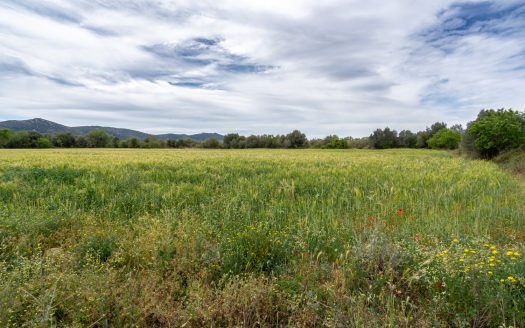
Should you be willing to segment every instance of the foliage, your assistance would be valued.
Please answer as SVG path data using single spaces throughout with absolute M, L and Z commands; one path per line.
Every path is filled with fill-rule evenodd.
M 483 158 L 491 158 L 506 150 L 518 148 L 525 143 L 525 121 L 524 114 L 511 110 L 500 109 L 498 110 L 483 110 L 478 114 L 478 118 L 474 121 L 468 124 L 467 133 L 473 137 L 473 143 L 476 150 Z
M 404 130 L 400 132 L 398 136 L 398 140 L 397 145 L 398 143 L 399 147 L 406 148 L 416 148 L 417 144 L 417 135 L 413 133 L 409 130 Z
M 91 148 L 100 148 L 109 147 L 110 145 L 111 138 L 109 134 L 108 134 L 103 130 L 93 130 L 87 134 L 87 146 Z
M 0 148 L 3 147 L 5 147 L 9 140 L 12 136 L 12 134 L 11 130 L 7 129 L 1 129 L 0 132 Z
M 520 326 L 525 314 L 524 259 L 525 221 L 524 200 L 517 182 L 491 162 L 463 160 L 446 152 L 427 150 L 352 150 L 348 151 L 292 150 L 226 150 L 222 151 L 146 149 L 68 149 L 48 151 L 0 151 L 0 326 L 114 327 L 291 326 L 297 327 L 380 326 L 446 327 L 475 326 Z M 496 266 L 489 270 L 492 256 Z
M 443 128 L 436 133 L 429 139 L 427 141 L 428 146 L 433 149 L 457 149 L 459 145 L 461 139 L 461 135 L 457 132 L 447 128 Z
M 228 134 L 224 136 L 223 142 L 224 148 L 229 149 L 238 149 L 245 148 L 245 137 L 235 133 L 232 134 Z
M 45 138 L 41 137 L 36 140 L 36 147 L 39 148 L 52 148 L 53 146 L 51 142 L 48 138 Z
M 58 134 L 54 136 L 53 135 L 52 142 L 54 147 L 63 148 L 71 148 L 75 146 L 75 137 L 70 133 L 64 133 L 62 134 Z
M 308 141 L 306 138 L 305 134 L 301 133 L 299 130 L 295 130 L 285 136 L 286 137 L 283 144 L 285 148 L 305 148 L 307 145 Z
M 378 129 L 374 131 L 372 135 L 371 134 L 369 138 L 371 145 L 376 149 L 398 148 L 398 140 L 397 131 L 393 130 L 389 130 L 391 129 L 387 127 L 384 129 Z
M 212 137 L 207 139 L 202 143 L 202 147 L 204 148 L 215 149 L 220 148 L 220 144 L 218 140 Z

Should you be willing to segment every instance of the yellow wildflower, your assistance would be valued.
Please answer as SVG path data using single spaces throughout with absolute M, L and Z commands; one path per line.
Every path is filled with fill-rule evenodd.
M 495 255 L 498 254 L 497 250 L 493 250 L 492 253 L 493 254 Z
M 459 243 L 459 241 L 456 237 L 455 239 L 453 239 L 454 244 L 455 243 Z
M 513 254 L 513 252 L 512 251 L 508 251 L 505 253 L 509 256 L 512 256 Z
M 517 257 L 521 256 L 520 255 L 520 253 L 518 252 L 514 252 L 513 255 Z
M 490 248 L 491 250 L 495 250 L 497 248 L 495 246 L 491 246 Z
M 516 281 L 516 279 L 514 277 L 510 276 L 506 279 L 510 282 L 515 283 Z
M 488 271 L 487 273 L 489 276 L 493 275 L 493 272 L 492 271 Z

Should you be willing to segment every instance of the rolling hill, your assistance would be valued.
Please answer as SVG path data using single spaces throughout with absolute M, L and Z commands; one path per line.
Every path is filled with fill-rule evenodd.
M 35 119 L 23 120 L 10 120 L 0 122 L 0 128 L 6 128 L 15 131 L 32 131 L 44 134 L 49 134 L 70 133 L 76 135 L 84 135 L 94 130 L 103 130 L 115 137 L 122 139 L 128 139 L 132 138 L 143 139 L 151 135 L 143 132 L 129 129 L 121 128 L 97 126 L 84 126 L 70 127 L 50 121 L 40 118 L 33 118 Z M 202 133 L 189 135 L 187 134 L 171 134 L 167 134 L 153 135 L 162 140 L 192 139 L 198 141 L 202 141 L 212 137 L 222 141 L 223 136 L 216 133 Z

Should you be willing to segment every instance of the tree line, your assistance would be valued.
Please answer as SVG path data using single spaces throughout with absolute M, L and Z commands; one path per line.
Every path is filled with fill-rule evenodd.
M 365 148 L 378 149 L 401 148 L 460 149 L 473 157 L 491 158 L 506 150 L 524 147 L 525 143 L 525 113 L 508 109 L 489 110 L 481 110 L 475 120 L 468 123 L 466 129 L 459 125 L 448 126 L 443 122 L 436 122 L 422 131 L 414 132 L 407 130 L 398 132 L 387 127 L 375 130 L 369 137 L 359 138 L 341 138 L 336 135 L 331 135 L 324 138 L 308 140 L 304 134 L 297 130 L 285 135 L 258 135 L 242 136 L 236 133 L 225 135 L 222 141 L 212 138 L 202 141 L 196 141 L 191 139 L 161 140 L 154 136 L 150 136 L 142 140 L 134 138 L 123 140 L 112 136 L 102 130 L 93 130 L 83 137 L 67 133 L 48 135 L 30 131 L 22 131 L 14 132 L 8 129 L 0 130 L 0 148 L 157 148 L 218 148 L 235 149 L 258 148 L 285 148 L 290 149 L 309 148 L 330 149 Z

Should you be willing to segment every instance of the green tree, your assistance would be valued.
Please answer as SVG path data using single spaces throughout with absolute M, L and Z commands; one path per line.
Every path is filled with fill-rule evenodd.
M 305 135 L 298 130 L 295 130 L 287 135 L 286 135 L 284 144 L 285 148 L 304 148 L 308 145 L 307 144 L 308 141 Z
M 500 109 L 498 110 L 482 110 L 475 121 L 469 123 L 467 132 L 473 139 L 473 145 L 481 157 L 487 158 L 491 158 L 506 150 L 517 148 L 525 143 L 525 124 L 524 113 L 511 110 Z
M 39 148 L 51 148 L 53 147 L 52 142 L 47 138 L 43 137 L 36 139 L 36 147 Z
M 87 141 L 88 147 L 93 148 L 101 148 L 110 146 L 110 144 L 112 140 L 111 136 L 108 134 L 103 130 L 94 130 L 90 132 L 89 132 L 87 136 Z
M 224 148 L 233 149 L 237 149 L 246 147 L 245 146 L 245 137 L 240 135 L 236 133 L 231 133 L 233 134 L 228 134 L 224 136 L 223 142 Z
M 140 145 L 141 148 L 160 148 L 164 147 L 164 143 L 156 137 L 152 135 L 150 135 L 141 142 Z
M 373 134 L 369 138 L 371 144 L 373 148 L 380 149 L 394 148 L 398 147 L 397 131 L 391 130 L 387 126 L 384 130 L 380 129 L 375 130 Z
M 458 132 L 447 128 L 443 128 L 436 133 L 429 139 L 427 141 L 428 146 L 433 149 L 457 149 L 459 145 L 461 138 L 461 134 Z
M 1 130 L 0 131 L 0 148 L 6 146 L 13 134 L 11 130 L 9 129 L 3 129 Z
M 128 140 L 128 147 L 131 148 L 139 148 L 140 146 L 139 140 L 135 138 L 132 138 Z
M 320 147 L 327 149 L 344 149 L 349 148 L 348 142 L 345 138 L 340 138 L 336 135 L 326 136 L 325 138 L 322 142 L 322 146 Z
M 61 133 L 63 134 L 59 134 L 55 135 L 52 139 L 52 142 L 53 146 L 61 148 L 70 148 L 75 146 L 75 137 L 70 133 Z
M 258 136 L 252 135 L 250 135 L 245 141 L 245 147 L 248 148 L 258 148 L 263 147 L 263 144 L 262 146 Z
M 202 147 L 204 148 L 208 148 L 213 149 L 220 148 L 220 142 L 216 139 L 212 137 L 207 139 L 202 143 Z
M 398 138 L 398 143 L 399 147 L 408 148 L 416 148 L 417 142 L 417 136 L 409 130 L 404 130 L 399 133 Z
M 31 131 L 19 131 L 14 133 L 8 141 L 6 145 L 7 148 L 37 148 L 38 146 L 37 140 L 44 137 L 39 133 Z

